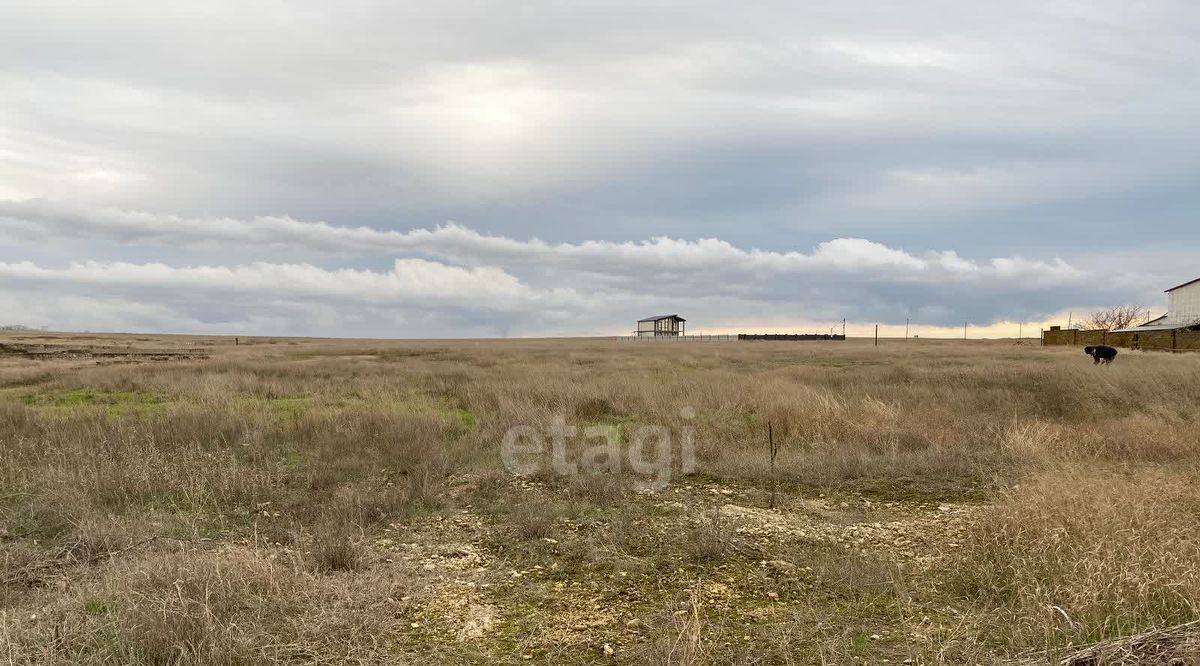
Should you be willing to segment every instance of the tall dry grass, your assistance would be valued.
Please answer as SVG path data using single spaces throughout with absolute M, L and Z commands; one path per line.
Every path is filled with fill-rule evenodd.
M 16 662 L 258 663 L 315 640 L 294 597 L 327 587 L 330 577 L 357 580 L 376 576 L 361 536 L 373 528 L 451 506 L 449 489 L 456 478 L 492 478 L 501 471 L 499 443 L 512 426 L 607 425 L 626 433 L 641 424 L 694 429 L 700 477 L 755 486 L 769 477 L 765 432 L 769 422 L 781 446 L 776 474 L 786 492 L 857 491 L 895 497 L 967 499 L 995 504 L 931 600 L 968 609 L 973 619 L 965 639 L 1007 652 L 1105 637 L 1197 616 L 1200 562 L 1195 535 L 1199 454 L 1200 357 L 1129 353 L 1111 368 L 1095 369 L 1078 350 L 1014 346 L 1009 343 L 890 342 L 876 349 L 861 343 L 633 345 L 602 341 L 422 342 L 302 341 L 234 346 L 203 345 L 212 358 L 168 363 L 98 365 L 86 360 L 36 361 L 7 356 L 0 361 L 0 572 L 6 638 Z M 637 524 L 622 515 L 621 483 L 542 478 L 622 526 L 622 538 L 636 538 Z M 556 537 L 552 510 L 530 506 L 497 513 L 521 539 L 537 542 Z M 266 562 L 252 553 L 225 554 L 204 544 L 276 543 L 296 554 L 292 563 Z M 719 567 L 726 544 L 700 528 L 691 537 L 695 562 Z M 57 633 L 11 621 L 17 613 L 56 615 Z M 118 558 L 106 557 L 154 536 L 171 537 Z M 80 617 L 90 593 L 109 611 Z M 87 580 L 90 563 L 111 561 L 98 580 Z M 194 569 L 178 548 L 204 551 Z M 208 581 L 197 588 L 173 586 L 176 581 Z M 352 652 L 361 635 L 340 644 Z
M 1197 469 L 1137 468 L 1110 472 L 1077 463 L 1050 470 L 1042 470 L 1016 488 L 1003 493 L 998 504 L 974 530 L 953 574 L 956 592 L 988 609 L 981 630 L 1006 643 L 1032 648 L 1085 643 L 1138 633 L 1148 627 L 1167 627 L 1200 617 L 1200 531 L 1200 496 L 1195 489 Z

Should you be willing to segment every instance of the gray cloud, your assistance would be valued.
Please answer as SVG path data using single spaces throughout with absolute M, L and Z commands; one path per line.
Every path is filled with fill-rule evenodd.
M 370 330 L 388 326 L 378 311 L 383 305 L 407 316 L 461 317 L 465 311 L 478 315 L 477 328 L 498 332 L 567 333 L 619 331 L 633 314 L 689 306 L 709 327 L 732 328 L 743 322 L 789 313 L 780 324 L 809 325 L 845 318 L 890 321 L 916 316 L 929 325 L 953 325 L 966 318 L 985 324 L 1004 319 L 1033 320 L 1051 315 L 1081 289 L 1123 296 L 1145 286 L 1143 277 L 1083 270 L 1057 258 L 1047 261 L 1015 256 L 973 260 L 948 250 L 913 253 L 863 239 L 841 238 L 818 243 L 811 251 L 746 249 L 714 237 L 691 240 L 657 237 L 642 241 L 569 243 L 511 239 L 451 224 L 403 232 L 298 221 L 290 218 L 190 218 L 106 209 L 95 210 L 40 201 L 0 204 L 0 229 L 40 242 L 63 238 L 94 238 L 158 248 L 252 245 L 286 255 L 296 252 L 332 256 L 344 264 L 372 256 L 399 256 L 388 270 L 325 268 L 310 264 L 257 261 L 242 265 L 185 265 L 86 261 L 55 268 L 27 262 L 0 264 L 0 279 L 42 289 L 138 294 L 148 302 L 177 300 L 176 293 L 190 294 L 186 307 L 194 310 L 206 302 L 249 313 L 262 301 L 317 302 L 347 314 L 373 312 L 365 326 Z
M 962 318 L 986 322 L 1120 300 L 1152 301 L 1161 287 L 1200 273 L 1194 262 L 1160 259 L 1200 240 L 1192 214 L 1200 203 L 1196 85 L 1200 49 L 1191 32 L 1200 8 L 1182 0 L 1066 2 L 1023 0 L 992 6 L 943 0 L 896 3 L 874 0 L 822 5 L 770 1 L 747 9 L 714 2 L 527 2 L 518 7 L 449 1 L 425 6 L 378 2 L 256 4 L 217 0 L 194 6 L 16 0 L 6 5 L 0 41 L 0 261 L 59 273 L 5 277 L 7 287 L 99 284 L 122 268 L 162 264 L 176 280 L 190 267 L 309 266 L 329 274 L 391 275 L 396 256 L 461 271 L 500 270 L 530 292 L 502 308 L 484 308 L 463 294 L 446 294 L 442 304 L 383 289 L 425 331 L 539 332 L 596 330 L 642 309 L 711 308 L 740 320 L 783 307 L 796 320 L 922 316 L 942 323 Z M 293 303 L 253 326 L 309 329 L 301 303 L 318 301 L 341 317 L 376 305 L 292 291 Z M 165 302 L 148 279 L 105 286 L 146 307 Z M 185 328 L 210 326 L 210 307 L 173 301 L 170 320 Z M 560 285 L 583 295 L 544 310 L 535 296 Z M 240 292 L 246 310 L 229 321 L 248 322 L 265 290 Z M 368 319 L 387 331 L 397 315 L 376 310 Z M 208 274 L 194 284 L 203 294 L 220 292 Z M 108 267 L 87 277 L 72 265 Z

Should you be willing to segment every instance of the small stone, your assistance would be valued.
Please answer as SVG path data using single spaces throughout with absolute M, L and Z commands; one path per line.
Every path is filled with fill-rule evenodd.
M 605 656 L 613 656 L 615 652 L 614 648 L 610 644 L 606 643 L 602 647 L 602 651 Z

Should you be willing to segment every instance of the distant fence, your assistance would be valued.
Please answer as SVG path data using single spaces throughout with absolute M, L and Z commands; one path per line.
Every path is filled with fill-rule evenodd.
M 738 334 L 736 339 L 750 341 L 789 341 L 812 340 L 845 340 L 847 336 L 839 334 Z
M 665 335 L 663 336 L 620 336 L 616 338 L 618 341 L 633 342 L 659 343 L 680 342 L 718 342 L 737 341 L 739 336 L 735 335 Z
M 631 342 L 704 342 L 753 341 L 795 341 L 818 340 L 845 340 L 846 336 L 838 334 L 727 334 L 723 335 L 629 336 L 620 336 L 616 340 Z
M 1095 345 L 1105 345 L 1133 349 L 1176 352 L 1191 351 L 1200 351 L 1200 331 L 1185 329 L 1118 333 L 1101 330 L 1051 329 L 1042 332 L 1042 344 L 1048 345 L 1084 346 Z

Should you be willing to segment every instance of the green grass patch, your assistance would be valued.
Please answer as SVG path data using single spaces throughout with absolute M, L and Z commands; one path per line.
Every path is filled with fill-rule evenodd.
M 311 398 L 307 396 L 288 396 L 284 397 L 267 399 L 263 401 L 267 410 L 274 414 L 285 418 L 294 419 L 303 416 L 311 407 Z
M 0 388 L 10 388 L 14 389 L 31 387 L 50 381 L 54 376 L 50 373 L 36 373 L 38 374 L 20 375 L 3 379 L 0 379 Z
M 53 408 L 101 407 L 117 411 L 145 411 L 162 406 L 165 401 L 163 396 L 151 392 L 137 391 L 112 391 L 85 388 L 79 389 L 45 391 L 21 395 L 18 400 L 28 406 L 39 408 Z
M 231 407 L 234 411 L 250 413 L 273 420 L 295 420 L 310 412 L 314 408 L 312 396 L 296 394 L 277 397 L 263 397 L 248 395 L 241 395 L 231 398 Z
M 462 408 L 453 409 L 452 412 L 466 430 L 472 430 L 475 428 L 477 421 L 476 415 L 471 410 Z
M 109 602 L 98 598 L 89 598 L 83 602 L 83 610 L 87 613 L 93 615 L 105 615 L 109 613 L 111 609 Z
M 457 406 L 448 399 L 415 391 L 385 396 L 380 398 L 385 406 L 400 411 L 418 414 L 426 414 L 435 415 L 448 421 L 453 425 L 461 428 L 464 433 L 473 430 L 477 424 L 477 416 L 471 409 Z
M 603 438 L 622 443 L 629 443 L 630 435 L 641 422 L 637 417 L 624 415 L 611 415 L 603 418 L 584 422 L 579 428 L 579 436 L 583 437 L 589 428 L 599 428 L 603 433 Z M 597 442 L 590 441 L 589 446 Z

